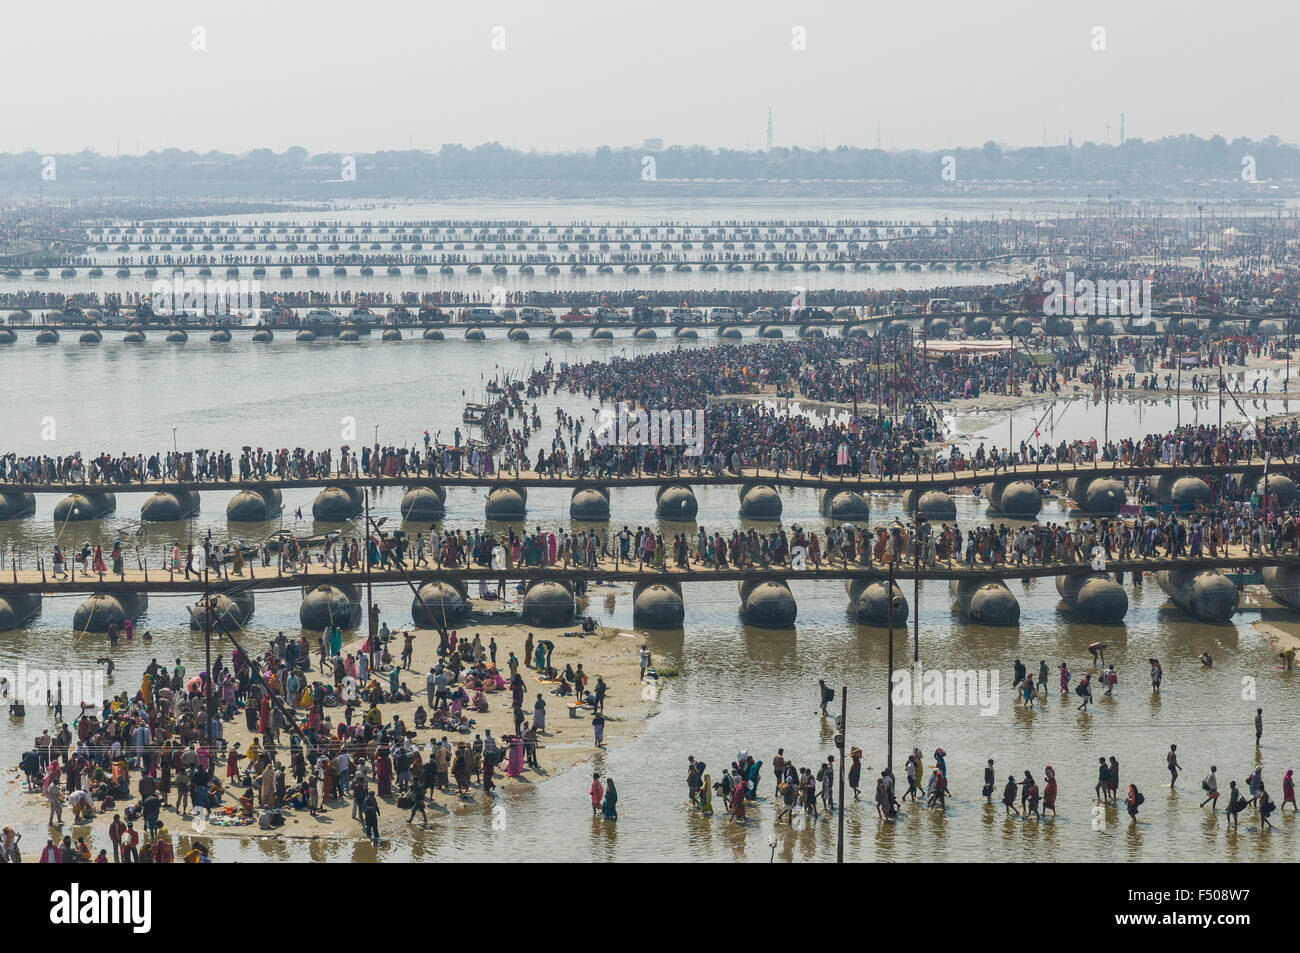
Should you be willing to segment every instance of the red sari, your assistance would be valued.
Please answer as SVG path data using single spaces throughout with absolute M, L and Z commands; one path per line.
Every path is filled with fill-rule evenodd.
M 393 772 L 390 758 L 386 751 L 381 751 L 376 755 L 375 764 L 377 787 L 377 795 L 385 798 L 391 794 L 392 786 Z
M 737 781 L 731 795 L 731 806 L 734 818 L 743 821 L 746 819 L 745 808 L 745 796 L 747 784 L 743 779 Z

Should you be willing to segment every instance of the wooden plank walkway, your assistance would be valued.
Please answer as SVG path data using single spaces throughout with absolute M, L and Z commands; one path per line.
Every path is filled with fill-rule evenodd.
M 69 493 L 135 493 L 177 489 L 193 491 L 343 487 L 370 488 L 427 486 L 472 487 L 522 486 L 528 489 L 556 488 L 660 486 L 679 482 L 693 486 L 734 485 L 759 482 L 788 487 L 902 492 L 911 489 L 940 489 L 1021 479 L 1034 482 L 1059 481 L 1075 477 L 1109 476 L 1118 478 L 1162 475 L 1209 477 L 1264 471 L 1265 461 L 1261 456 L 1225 464 L 1172 464 L 1124 465 L 1108 462 L 1069 464 L 1018 465 L 1006 468 L 904 475 L 893 477 L 812 475 L 798 471 L 776 471 L 765 468 L 744 468 L 739 474 L 683 471 L 675 474 L 585 475 L 540 475 L 533 471 L 501 471 L 485 477 L 465 471 L 437 475 L 361 476 L 327 476 L 222 480 L 208 479 L 182 483 L 158 480 L 126 484 L 93 484 L 69 482 L 0 483 L 0 492 Z M 1300 471 L 1300 460 L 1270 460 L 1268 472 L 1288 474 Z
M 670 568 L 639 568 L 637 564 L 603 559 L 594 567 L 568 567 L 558 565 L 501 571 L 481 568 L 422 566 L 408 568 L 405 574 L 395 569 L 373 569 L 369 577 L 374 585 L 405 585 L 408 579 L 418 584 L 438 580 L 509 582 L 548 579 L 596 582 L 665 582 L 684 583 L 774 579 L 795 580 L 838 580 L 880 576 L 887 572 L 885 564 L 808 567 L 801 570 L 786 567 Z M 202 575 L 155 569 L 146 571 L 134 566 L 121 575 L 77 573 L 55 579 L 47 570 L 15 569 L 0 573 L 0 595 L 14 593 L 52 595 L 101 591 L 165 593 L 199 593 L 204 589 Z M 363 571 L 340 572 L 314 561 L 307 572 L 282 572 L 275 566 L 254 566 L 250 560 L 241 576 L 210 574 L 209 585 L 213 592 L 301 589 L 333 584 L 363 584 L 367 577 Z M 1092 569 L 1087 561 L 965 566 L 963 562 L 939 562 L 916 570 L 910 560 L 895 563 L 896 578 L 903 581 L 916 577 L 926 580 L 976 579 L 986 581 L 1011 578 L 1052 576 Z M 1300 565 L 1300 555 L 1251 555 L 1239 546 L 1217 556 L 1112 560 L 1106 563 L 1106 572 L 1154 572 L 1165 569 L 1198 568 L 1245 572 L 1266 566 Z

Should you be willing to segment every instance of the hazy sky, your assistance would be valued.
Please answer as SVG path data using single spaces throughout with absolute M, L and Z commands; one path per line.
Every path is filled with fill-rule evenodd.
M 1117 142 L 1122 111 L 1127 135 L 1152 138 L 1175 133 L 1300 139 L 1292 65 L 1300 8 L 1295 2 L 973 0 L 799 0 L 528 0 L 372 0 L 353 2 L 138 0 L 30 3 L 7 0 L 0 21 L 5 81 L 0 89 L 0 150 L 143 152 L 161 146 L 239 152 L 260 146 L 353 152 L 488 141 L 549 151 L 638 144 L 651 136 L 675 144 L 762 148 L 771 105 L 777 146 L 875 145 L 902 149 L 978 145 L 990 138 L 1014 146 L 1088 139 Z

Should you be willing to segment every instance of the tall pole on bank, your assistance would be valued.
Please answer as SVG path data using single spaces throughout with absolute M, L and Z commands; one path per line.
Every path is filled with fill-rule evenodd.
M 888 584 L 887 612 L 888 626 L 888 670 L 887 693 L 887 767 L 892 777 L 893 753 L 893 717 L 892 678 L 894 670 L 893 645 L 893 626 L 894 618 L 892 597 L 894 582 L 893 561 L 889 563 Z
M 914 574 L 914 601 L 913 605 L 914 627 L 914 666 L 919 664 L 919 584 L 920 578 L 919 574 L 921 553 L 921 518 L 918 511 L 916 525 L 913 536 Z M 892 586 L 890 596 L 892 614 Z
M 378 622 L 376 608 L 373 602 L 373 591 L 372 587 L 370 546 L 371 542 L 371 524 L 369 506 L 369 488 L 364 489 L 365 523 L 365 541 L 364 554 L 367 610 L 370 654 L 369 665 L 373 668 L 375 657 Z
M 839 730 L 837 739 L 839 751 L 839 803 L 837 857 L 837 863 L 844 863 L 845 795 L 845 754 L 847 731 L 847 686 L 841 686 L 841 710 Z
M 1176 333 L 1175 340 L 1177 347 L 1176 365 L 1177 379 L 1177 383 L 1175 404 L 1177 409 L 1176 412 L 1176 426 L 1181 427 L 1181 373 L 1183 361 L 1182 360 L 1182 346 L 1179 342 L 1179 338 Z
M 203 604 L 205 656 L 205 717 L 203 729 L 203 736 L 212 762 L 215 768 L 215 752 L 213 747 L 212 730 L 213 711 L 212 706 L 212 687 L 213 677 L 211 657 L 211 620 L 212 610 L 209 585 L 209 569 L 211 554 L 206 539 L 204 545 L 204 568 L 203 575 L 204 587 Z

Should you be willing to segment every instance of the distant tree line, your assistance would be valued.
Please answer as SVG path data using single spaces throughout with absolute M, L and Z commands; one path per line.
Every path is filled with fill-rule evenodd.
M 35 151 L 0 154 L 0 191 L 21 194 L 136 194 L 293 196 L 491 194 L 488 185 L 501 185 L 503 195 L 642 194 L 654 188 L 704 187 L 723 193 L 741 188 L 775 192 L 795 185 L 814 192 L 832 183 L 839 194 L 888 189 L 932 194 L 995 187 L 1028 190 L 1087 186 L 1123 194 L 1190 193 L 1195 187 L 1244 193 L 1300 183 L 1300 148 L 1271 137 L 1261 140 L 1173 136 L 1151 141 L 1130 138 L 1121 145 L 1084 144 L 1004 149 L 990 141 L 979 147 L 929 151 L 891 151 L 843 146 L 832 149 L 777 148 L 770 152 L 674 146 L 658 150 L 601 147 L 589 152 L 557 153 L 514 150 L 493 142 L 473 147 L 447 144 L 435 152 L 415 150 L 313 154 L 299 146 L 280 152 L 260 148 L 241 155 L 173 149 L 115 157 L 88 151 L 48 156 Z

